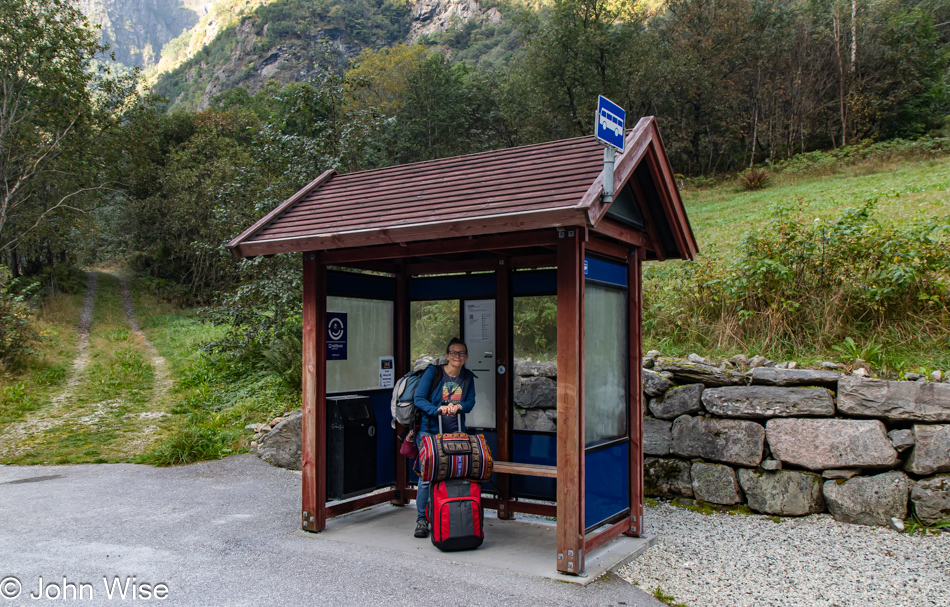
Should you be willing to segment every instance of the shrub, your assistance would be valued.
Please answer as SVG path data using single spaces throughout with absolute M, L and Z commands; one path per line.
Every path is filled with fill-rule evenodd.
M 154 450 L 141 458 L 141 462 L 161 466 L 169 466 L 185 464 L 205 460 L 218 459 L 232 453 L 231 444 L 236 438 L 233 432 L 222 432 L 213 428 L 196 426 L 190 426 L 181 430 L 178 434 L 167 440 Z
M 32 352 L 32 344 L 38 336 L 31 322 L 32 314 L 26 300 L 31 295 L 32 289 L 26 289 L 16 293 L 9 269 L 4 266 L 0 266 L 0 367 L 7 367 L 16 365 Z
M 751 169 L 740 175 L 740 182 L 743 188 L 748 191 L 763 189 L 769 185 L 773 175 L 768 171 L 764 169 Z
M 300 390 L 302 383 L 302 325 L 295 331 L 289 331 L 273 339 L 269 347 L 263 352 L 262 361 L 264 368 L 277 377 L 292 391 Z
M 849 209 L 835 220 L 807 219 L 802 208 L 776 207 L 769 227 L 746 235 L 732 259 L 708 256 L 691 263 L 654 265 L 646 269 L 644 286 L 645 330 L 654 341 L 717 348 L 747 347 L 751 344 L 782 351 L 826 349 L 851 335 L 882 336 L 894 342 L 918 338 L 945 341 L 950 334 L 948 287 L 950 255 L 946 237 L 950 234 L 950 217 L 922 219 L 901 225 L 885 223 L 872 217 L 874 200 L 856 209 Z

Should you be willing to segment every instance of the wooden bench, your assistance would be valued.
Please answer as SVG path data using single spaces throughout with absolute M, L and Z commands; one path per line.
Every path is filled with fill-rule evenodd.
M 493 469 L 495 473 L 522 475 L 551 478 L 557 478 L 557 467 L 548 465 L 519 463 L 504 461 L 493 461 Z

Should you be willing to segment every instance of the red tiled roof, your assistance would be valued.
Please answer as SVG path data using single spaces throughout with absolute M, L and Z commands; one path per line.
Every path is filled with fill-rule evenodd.
M 328 171 L 227 245 L 243 256 L 285 251 L 300 251 L 430 239 L 478 233 L 500 233 L 531 228 L 586 224 L 593 199 L 600 196 L 604 148 L 591 136 L 345 174 Z M 652 119 L 643 119 L 628 136 L 627 150 L 632 148 L 629 140 L 653 124 Z

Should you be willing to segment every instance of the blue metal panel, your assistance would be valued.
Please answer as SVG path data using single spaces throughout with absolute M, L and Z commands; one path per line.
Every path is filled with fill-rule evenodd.
M 584 264 L 585 279 L 625 287 L 627 286 L 627 268 L 625 265 L 608 262 L 594 257 L 586 256 Z
M 556 451 L 557 443 L 556 435 L 552 434 L 514 432 L 513 440 L 513 462 L 557 466 L 557 461 Z M 516 497 L 524 497 L 549 500 L 556 500 L 556 483 L 555 479 L 517 475 L 512 475 L 512 494 Z
M 366 299 L 389 300 L 395 300 L 395 279 L 390 277 L 361 274 L 351 272 L 327 271 L 327 291 L 330 296 L 352 297 Z
M 512 291 L 514 296 L 521 296 L 544 295 L 555 294 L 557 289 L 556 274 L 556 270 L 543 270 L 541 271 L 517 271 L 512 273 Z
M 629 443 L 625 441 L 614 446 L 585 453 L 585 525 L 588 529 L 629 508 Z
M 391 396 L 391 391 L 376 391 L 351 391 L 346 394 L 359 394 L 370 398 L 376 420 L 376 427 L 377 457 L 376 468 L 377 486 L 385 486 L 395 482 L 394 452 L 395 444 L 394 433 L 390 425 L 392 417 L 390 408 Z
M 409 286 L 410 301 L 426 300 L 456 299 L 494 298 L 496 290 L 496 281 L 494 273 L 464 275 L 432 278 L 428 277 L 410 279 Z
M 387 391 L 376 391 L 367 393 L 371 400 L 376 418 L 377 428 L 376 438 L 377 442 L 377 486 L 384 486 L 395 482 L 394 452 L 395 444 L 394 432 L 391 427 L 390 422 L 392 417 L 390 408 L 391 392 Z

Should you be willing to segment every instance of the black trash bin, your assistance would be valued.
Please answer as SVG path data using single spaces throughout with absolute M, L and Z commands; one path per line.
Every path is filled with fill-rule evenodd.
M 339 500 L 371 491 L 376 488 L 377 432 L 376 420 L 370 398 L 366 396 L 353 395 L 327 397 L 327 500 Z

